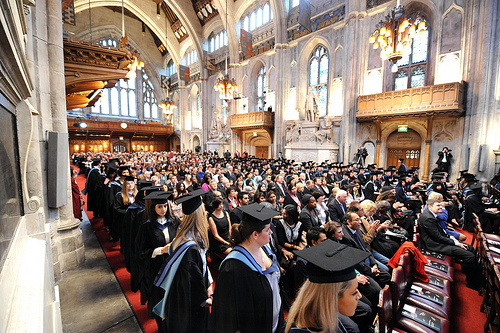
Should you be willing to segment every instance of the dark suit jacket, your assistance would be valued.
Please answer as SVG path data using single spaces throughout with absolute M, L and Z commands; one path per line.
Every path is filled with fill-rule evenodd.
M 279 200 L 281 198 L 285 198 L 285 197 L 287 193 L 286 187 L 284 183 L 281 186 L 276 183 L 275 184 L 275 190 L 274 190 L 277 196 L 277 200 Z
M 342 209 L 341 204 L 336 200 L 338 199 L 333 199 L 328 205 L 329 215 L 330 219 L 334 221 L 341 222 L 342 224 L 342 219 L 344 215 L 344 211 Z M 347 212 L 347 208 L 345 206 L 344 208 L 345 212 Z
M 361 231 L 359 231 L 358 237 L 363 245 L 364 249 L 359 246 L 358 242 L 355 239 L 353 234 L 349 228 L 345 225 L 342 226 L 344 235 L 341 243 L 345 244 L 354 248 L 356 248 L 364 251 L 364 250 L 368 251 L 365 243 L 362 238 Z M 373 276 L 371 267 L 373 267 L 376 263 L 374 256 L 370 254 L 369 260 L 371 261 L 369 267 L 364 261 L 359 263 L 355 266 L 354 266 L 356 270 L 362 274 L 368 276 Z
M 300 214 L 299 219 L 302 223 L 304 225 L 304 229 L 306 232 L 313 227 L 319 225 L 319 220 L 316 212 L 316 217 L 314 217 L 309 207 L 305 206 L 306 207 L 303 207 Z
M 427 208 L 421 215 L 418 221 L 421 236 L 422 248 L 432 251 L 442 253 L 447 255 L 451 255 L 451 248 L 455 246 L 454 241 L 450 237 L 440 226 L 438 221 Z

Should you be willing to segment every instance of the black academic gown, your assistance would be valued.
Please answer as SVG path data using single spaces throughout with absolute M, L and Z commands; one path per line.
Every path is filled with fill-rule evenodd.
M 167 245 L 164 233 L 151 222 L 147 221 L 141 225 L 138 231 L 136 241 L 136 249 L 137 269 L 136 276 L 141 294 L 141 305 L 147 302 L 150 318 L 155 318 L 152 308 L 163 298 L 164 291 L 161 288 L 154 286 L 153 282 L 163 264 L 166 255 L 159 255 L 152 259 L 152 254 L 155 248 Z M 173 220 L 173 223 L 168 226 L 168 230 L 170 241 L 174 239 L 176 234 L 178 225 L 177 220 Z
M 101 213 L 104 184 L 103 181 L 103 177 L 97 168 L 94 168 L 89 171 L 86 187 L 87 197 L 87 211 L 94 211 L 94 216 Z
M 208 266 L 204 275 L 203 273 L 203 262 L 197 247 L 192 245 L 186 252 L 180 263 L 172 282 L 165 304 L 165 311 L 166 317 L 163 323 L 165 333 L 204 333 L 208 331 L 209 307 L 201 306 L 208 298 Z
M 219 272 L 216 284 L 212 309 L 210 320 L 210 332 L 215 333 L 234 333 L 238 331 L 241 333 L 272 333 L 273 315 L 273 293 L 270 285 L 266 277 L 251 269 L 244 263 L 236 259 L 229 259 L 223 262 Z
M 131 273 L 131 290 L 136 293 L 139 289 L 138 283 L 135 283 L 135 279 L 137 271 L 136 248 L 135 242 L 138 231 L 144 220 L 144 207 L 141 203 L 136 201 L 129 206 L 123 218 L 122 234 L 122 238 L 120 242 L 122 252 L 124 256 L 127 271 Z

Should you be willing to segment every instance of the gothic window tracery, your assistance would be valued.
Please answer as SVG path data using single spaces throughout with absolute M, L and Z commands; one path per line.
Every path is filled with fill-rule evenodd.
M 209 48 L 209 52 L 213 52 L 227 45 L 228 45 L 227 32 L 224 30 L 219 33 L 211 36 L 208 43 Z
M 144 119 L 158 119 L 158 101 L 155 95 L 154 88 L 151 82 L 146 74 L 144 72 L 143 77 L 143 91 Z
M 398 90 L 425 86 L 426 82 L 428 57 L 429 37 L 429 30 L 428 21 L 424 19 L 427 29 L 417 33 L 412 42 L 412 50 L 411 54 L 406 55 L 397 62 L 398 70 L 394 76 L 394 90 Z
M 313 52 L 310 58 L 309 63 L 309 68 L 310 72 L 309 79 L 309 87 L 311 87 L 313 92 L 318 95 L 318 108 L 319 116 L 325 116 L 327 112 L 328 96 L 328 85 L 329 63 L 329 58 L 328 53 L 325 47 L 320 44 Z

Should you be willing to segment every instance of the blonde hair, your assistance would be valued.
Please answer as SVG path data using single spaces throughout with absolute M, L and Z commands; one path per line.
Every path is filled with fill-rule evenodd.
M 365 212 L 365 214 L 369 214 L 371 212 L 376 210 L 377 208 L 376 204 L 371 200 L 366 199 L 361 202 L 361 205 L 362 207 Z
M 129 205 L 131 204 L 130 199 L 128 193 L 126 189 L 127 182 L 134 182 L 132 181 L 124 181 L 122 187 L 121 195 L 123 200 L 123 203 L 128 206 Z M 138 192 L 137 187 L 134 183 L 134 188 L 133 193 L 134 201 Z
M 435 192 L 431 192 L 428 197 L 428 199 L 431 199 L 439 201 L 443 199 L 443 195 L 441 193 Z
M 208 226 L 208 222 L 206 217 L 206 213 L 203 202 L 193 213 L 182 216 L 181 223 L 176 236 L 172 243 L 174 245 L 174 249 L 181 244 L 188 240 L 186 237 L 186 235 L 190 230 L 199 249 L 203 248 L 208 249 L 209 245 Z M 199 235 L 204 244 L 200 244 L 200 239 L 196 236 Z
M 349 287 L 352 281 L 337 283 L 313 283 L 308 280 L 306 280 L 300 289 L 296 298 L 289 312 L 285 329 L 285 333 L 289 332 L 293 325 L 299 328 L 312 327 L 320 328 L 322 333 L 335 333 L 337 329 L 338 315 L 338 300 Z

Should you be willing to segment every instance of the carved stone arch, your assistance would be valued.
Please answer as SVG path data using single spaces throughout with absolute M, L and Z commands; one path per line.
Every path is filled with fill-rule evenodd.
M 168 39 L 165 38 L 165 24 L 164 20 L 159 21 L 157 18 L 150 15 L 145 11 L 145 7 L 150 6 L 150 12 L 156 13 L 156 6 L 153 2 L 141 1 L 140 5 L 130 0 L 124 0 L 123 6 L 139 18 L 162 42 L 167 45 L 167 49 L 171 51 L 171 54 L 174 59 L 175 63 L 181 62 L 177 53 L 179 49 L 178 43 L 171 42 L 176 39 L 169 25 L 166 32 L 168 35 Z M 90 4 L 90 9 L 95 8 L 109 6 L 121 7 L 122 3 L 121 0 L 108 0 L 104 2 L 97 2 L 99 1 L 90 2 L 86 0 L 75 0 L 74 5 L 75 13 L 79 13 L 88 10 Z M 194 38 L 195 34 L 193 29 L 187 26 L 186 27 L 191 38 Z M 194 17 L 198 20 L 195 14 L 193 13 Z M 175 14 L 179 16 L 177 12 Z
M 440 22 L 440 28 L 439 53 L 442 54 L 450 52 L 457 51 L 463 49 L 464 41 L 464 9 L 453 2 L 450 6 L 444 13 Z M 459 25 L 457 28 L 457 24 L 453 24 L 454 14 L 456 10 L 460 20 L 459 21 Z M 442 35 L 449 33 L 456 36 L 450 36 L 445 40 L 452 42 L 453 45 L 448 45 L 442 41 L 447 37 Z
M 236 22 L 234 18 L 234 8 L 236 5 L 234 1 L 214 0 L 217 9 L 223 26 L 226 31 L 228 37 L 229 57 L 231 62 L 230 67 L 234 67 L 234 63 L 235 64 L 239 63 L 239 50 L 238 33 L 236 30 Z M 227 8 L 228 15 L 226 17 L 226 4 Z
M 182 42 L 181 48 L 179 54 L 180 59 L 182 60 L 183 57 L 189 52 L 195 49 L 194 45 L 192 41 L 193 40 L 186 40 L 183 44 Z M 200 55 L 198 53 L 198 55 L 200 59 Z
M 224 28 L 224 27 L 222 19 L 219 14 L 219 16 L 217 17 L 212 19 L 207 23 L 205 25 L 203 30 L 204 30 L 203 42 L 207 42 L 210 37 L 213 33 L 215 31 L 219 32 L 225 29 Z

